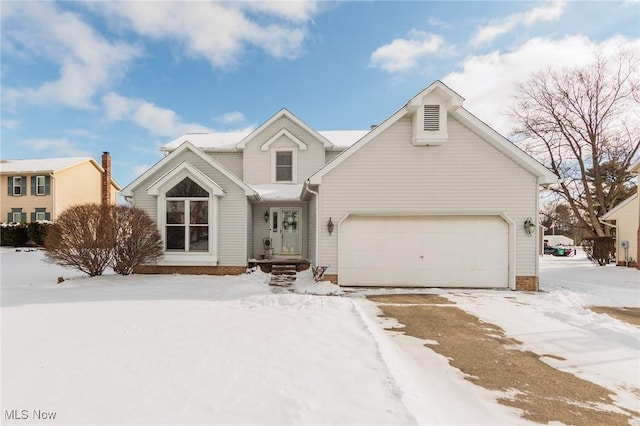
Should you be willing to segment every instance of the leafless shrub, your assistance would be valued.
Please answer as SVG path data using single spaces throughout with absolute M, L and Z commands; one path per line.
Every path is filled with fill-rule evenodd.
M 86 273 L 90 276 L 102 275 L 103 271 L 108 267 L 111 259 L 114 242 L 114 230 L 113 217 L 109 207 L 103 207 L 97 204 L 86 204 L 74 206 L 65 210 L 48 232 L 44 243 L 46 251 L 45 256 L 49 262 L 68 267 L 72 267 Z
M 138 208 L 126 206 L 115 206 L 113 210 L 114 214 L 115 234 L 115 245 L 113 249 L 113 253 L 111 265 L 114 271 L 122 275 L 126 275 L 131 274 L 136 266 L 158 258 L 163 253 L 163 245 L 159 232 L 155 223 L 147 213 Z
M 127 206 L 103 206 L 95 204 L 73 206 L 63 212 L 47 234 L 45 241 L 45 256 L 49 262 L 77 269 L 91 276 L 100 276 L 109 265 L 116 272 L 123 275 L 131 274 L 136 266 L 155 259 L 162 254 L 163 247 L 159 231 L 150 216 L 140 209 Z
M 600 266 L 604 266 L 608 264 L 610 260 L 614 258 L 615 250 L 615 238 L 611 237 L 594 237 L 585 239 L 582 241 L 583 248 L 588 258 L 594 263 Z

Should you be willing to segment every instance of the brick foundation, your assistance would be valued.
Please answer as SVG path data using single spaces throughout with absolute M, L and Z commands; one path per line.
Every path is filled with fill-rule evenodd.
M 322 281 L 329 281 L 333 283 L 334 284 L 338 284 L 338 275 L 336 274 L 326 274 L 322 276 Z
M 516 276 L 516 291 L 532 291 L 537 292 L 539 289 L 539 277 L 535 276 Z
M 134 273 L 141 274 L 173 274 L 196 275 L 238 275 L 246 273 L 248 267 L 244 266 L 178 266 L 156 265 L 142 265 L 135 268 Z

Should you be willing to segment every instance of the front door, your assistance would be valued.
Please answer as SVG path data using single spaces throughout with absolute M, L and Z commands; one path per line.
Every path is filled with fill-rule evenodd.
M 301 208 L 270 208 L 270 224 L 274 255 L 277 256 L 294 256 L 298 257 L 302 255 L 301 246 L 302 242 L 301 227 Z

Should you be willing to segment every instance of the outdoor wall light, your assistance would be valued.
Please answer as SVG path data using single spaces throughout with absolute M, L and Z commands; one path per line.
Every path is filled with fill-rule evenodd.
M 330 237 L 334 229 L 334 225 L 332 221 L 331 216 L 327 224 L 327 229 L 329 233 Z
M 265 222 L 268 222 L 269 220 L 269 211 L 267 210 L 264 215 Z
M 536 226 L 533 222 L 531 218 L 530 217 L 526 219 L 524 223 L 524 228 L 528 236 L 531 237 L 533 234 L 535 230 Z

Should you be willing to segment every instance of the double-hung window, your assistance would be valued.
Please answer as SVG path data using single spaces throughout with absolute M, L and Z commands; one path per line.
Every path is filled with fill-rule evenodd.
M 23 177 L 19 176 L 15 176 L 9 179 L 12 179 L 12 195 L 15 196 L 20 196 L 24 195 L 23 192 Z
M 275 154 L 275 182 L 293 182 L 293 151 L 277 151 Z
M 205 252 L 209 250 L 209 193 L 187 177 L 166 193 L 166 251 Z
M 46 177 L 44 176 L 36 176 L 35 179 L 35 195 L 46 195 Z

